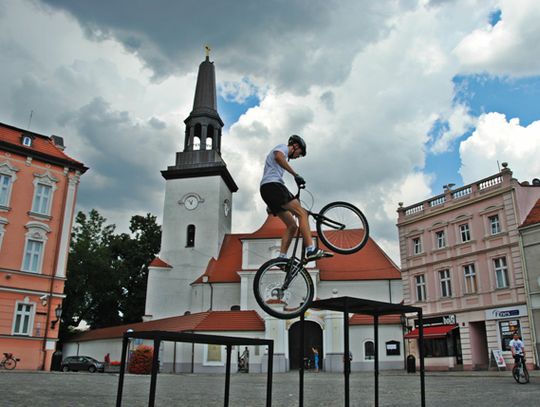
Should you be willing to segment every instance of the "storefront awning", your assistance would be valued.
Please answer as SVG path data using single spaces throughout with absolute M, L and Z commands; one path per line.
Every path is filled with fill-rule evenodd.
M 457 327 L 457 325 L 441 325 L 437 326 L 428 326 L 423 328 L 423 332 L 424 338 L 436 338 L 445 337 L 449 332 Z M 406 339 L 414 339 L 419 337 L 419 329 L 415 328 L 410 332 L 403 336 Z

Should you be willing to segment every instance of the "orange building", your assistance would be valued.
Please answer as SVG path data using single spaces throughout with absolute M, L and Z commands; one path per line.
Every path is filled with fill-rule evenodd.
M 61 311 L 71 230 L 79 178 L 87 169 L 83 164 L 64 154 L 63 138 L 56 136 L 49 137 L 0 123 L 0 352 L 10 352 L 20 359 L 16 369 L 49 370 L 58 335 L 58 321 L 57 314 Z

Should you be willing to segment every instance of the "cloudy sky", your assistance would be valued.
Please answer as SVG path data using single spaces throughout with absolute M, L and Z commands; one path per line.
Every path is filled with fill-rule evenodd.
M 239 187 L 233 202 L 233 232 L 247 232 L 256 229 L 265 219 L 264 207 L 257 193 L 265 153 L 293 133 L 304 135 L 309 145 L 309 157 L 292 163 L 307 181 L 318 209 L 331 200 L 351 200 L 364 210 L 370 222 L 373 237 L 399 263 L 396 224 L 398 201 L 410 205 L 442 192 L 443 184 L 463 185 L 496 173 L 505 160 L 520 181 L 540 177 L 540 7 L 538 0 L 406 0 L 402 1 L 318 0 L 90 0 L 0 0 L 0 121 L 43 134 L 64 136 L 68 154 L 91 167 L 82 179 L 78 201 L 78 210 L 96 209 L 121 231 L 126 231 L 130 216 L 150 212 L 161 220 L 164 186 L 160 171 L 175 163 L 175 152 L 183 149 L 184 120 L 192 109 L 197 67 L 204 58 L 204 44 L 210 44 L 216 68 L 219 112 L 226 125 L 221 152 Z

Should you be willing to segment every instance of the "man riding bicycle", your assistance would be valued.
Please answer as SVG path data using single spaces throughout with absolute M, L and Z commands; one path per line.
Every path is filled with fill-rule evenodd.
M 317 248 L 313 243 L 307 212 L 301 205 L 300 201 L 287 189 L 283 180 L 284 170 L 294 176 L 295 181 L 299 187 L 305 185 L 305 180 L 291 167 L 288 160 L 306 156 L 307 146 L 304 140 L 299 135 L 292 135 L 289 139 L 287 145 L 281 144 L 274 147 L 267 156 L 262 179 L 260 185 L 260 193 L 262 198 L 268 206 L 268 211 L 282 220 L 286 226 L 286 231 L 282 237 L 279 258 L 287 258 L 287 251 L 299 226 L 306 249 L 306 261 L 312 261 L 324 257 L 332 256 L 332 254 Z M 298 218 L 298 226 L 294 218 Z
M 525 360 L 525 352 L 524 345 L 523 341 L 519 338 L 518 332 L 514 332 L 513 339 L 509 342 L 509 346 L 511 347 L 512 356 L 514 357 L 515 364 L 514 362 L 514 367 L 518 367 L 519 359 L 522 358 Z

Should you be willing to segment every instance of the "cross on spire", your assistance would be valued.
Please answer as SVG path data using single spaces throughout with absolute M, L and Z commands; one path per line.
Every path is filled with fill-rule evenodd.
M 206 53 L 206 57 L 210 57 L 209 56 L 211 49 L 209 46 L 210 45 L 206 45 L 204 46 Z

